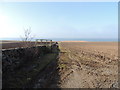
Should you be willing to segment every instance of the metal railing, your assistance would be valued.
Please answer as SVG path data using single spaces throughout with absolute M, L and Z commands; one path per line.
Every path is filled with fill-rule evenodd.
M 38 44 L 46 46 L 52 46 L 53 42 L 51 39 L 36 39 L 36 43 L 35 41 L 36 45 Z

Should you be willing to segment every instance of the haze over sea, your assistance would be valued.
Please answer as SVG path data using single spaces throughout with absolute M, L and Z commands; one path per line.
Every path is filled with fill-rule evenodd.
M 108 38 L 110 39 L 102 38 L 104 39 L 96 38 L 43 38 L 46 39 L 50 39 L 54 41 L 88 41 L 99 42 L 103 42 L 101 41 L 106 42 L 117 42 L 119 40 L 116 38 L 110 38 L 112 39 Z M 16 40 L 21 41 L 23 39 L 21 38 L 0 38 L 0 40 Z M 31 40 L 34 41 L 36 40 L 34 39 L 44 39 L 42 38 L 35 38 Z

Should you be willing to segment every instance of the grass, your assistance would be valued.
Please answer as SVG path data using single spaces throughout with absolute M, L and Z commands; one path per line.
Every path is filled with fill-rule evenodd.
M 59 44 L 60 52 L 60 56 L 58 64 L 58 68 L 61 70 L 59 71 L 63 70 L 63 71 L 68 69 L 69 68 L 69 64 L 68 66 L 70 60 L 68 56 L 69 52 L 66 48 L 62 47 L 60 43 Z

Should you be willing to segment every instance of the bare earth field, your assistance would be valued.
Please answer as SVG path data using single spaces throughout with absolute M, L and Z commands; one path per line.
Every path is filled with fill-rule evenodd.
M 59 42 L 59 46 L 61 51 L 60 56 L 59 62 L 59 66 L 60 70 L 59 69 L 60 75 L 60 82 L 59 87 L 64 88 L 118 88 L 118 43 L 116 42 L 72 42 L 66 41 L 68 42 Z
M 37 80 L 41 81 L 41 77 L 45 78 L 49 78 L 48 79 L 46 82 L 47 84 L 49 80 L 49 85 L 42 85 L 45 87 L 50 87 L 55 88 L 53 87 L 66 88 L 118 88 L 118 43 L 116 42 L 95 42 L 77 41 L 61 41 L 63 42 L 58 42 L 59 44 L 60 51 L 59 55 L 59 59 L 56 62 L 57 66 L 55 67 L 54 65 L 49 66 L 48 67 L 44 73 L 40 75 L 40 79 Z M 18 42 L 12 41 L 5 41 L 1 43 L 0 44 L 3 45 L 2 49 L 12 48 L 19 47 L 19 46 Z M 41 87 L 37 84 L 43 84 L 44 81 L 43 79 L 43 82 L 36 82 L 35 85 L 38 89 L 39 88 Z M 49 74 L 53 72 L 53 76 Z M 53 68 L 54 69 L 52 72 L 51 68 Z M 45 75 L 48 74 L 50 75 Z M 54 66 L 54 68 L 52 67 Z M 56 71 L 57 69 L 57 73 Z M 44 74 L 45 73 L 47 74 Z

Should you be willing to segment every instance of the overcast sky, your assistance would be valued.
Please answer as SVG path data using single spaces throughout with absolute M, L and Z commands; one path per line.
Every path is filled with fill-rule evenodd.
M 10 2 L 8 3 L 0 3 L 0 38 L 8 38 L 19 37 L 23 35 L 24 31 L 24 29 L 31 27 L 31 33 L 37 37 L 42 38 L 117 38 L 118 34 L 118 3 L 116 2 L 68 2 L 48 2 L 44 3 L 40 2 L 14 2 Z

